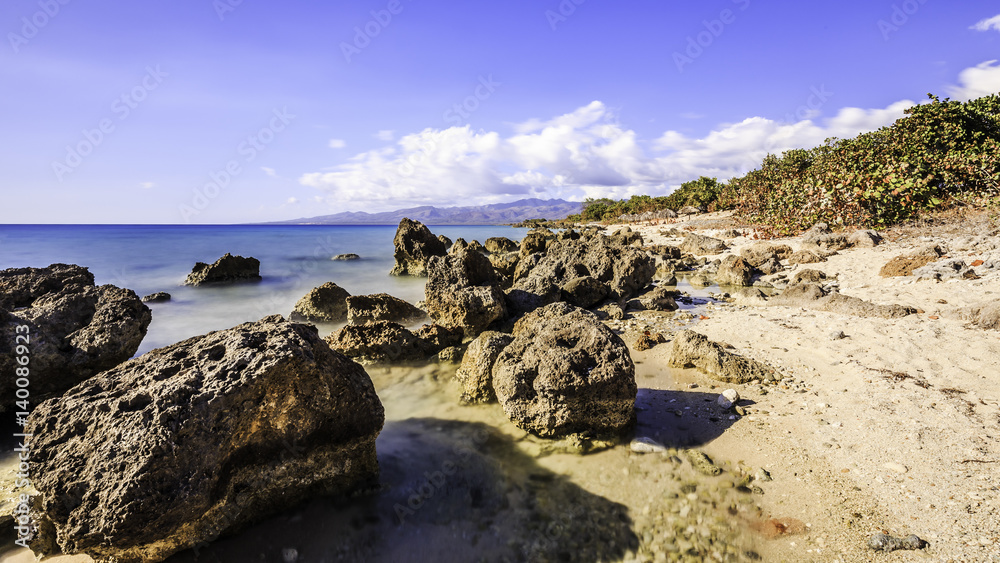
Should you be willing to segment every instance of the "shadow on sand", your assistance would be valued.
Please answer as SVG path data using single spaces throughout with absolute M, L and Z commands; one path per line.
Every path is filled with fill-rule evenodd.
M 725 411 L 716 403 L 719 394 L 691 391 L 682 391 L 640 388 L 637 395 L 636 405 L 637 415 L 636 437 L 649 437 L 668 447 L 681 448 L 689 448 L 703 445 L 716 439 L 735 423 L 739 417 L 730 418 L 733 414 Z M 739 405 L 750 405 L 752 401 L 740 400 Z

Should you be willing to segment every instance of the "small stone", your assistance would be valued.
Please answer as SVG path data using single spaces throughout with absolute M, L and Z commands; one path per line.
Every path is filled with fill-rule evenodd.
M 727 389 L 718 397 L 717 402 L 722 409 L 727 410 L 733 407 L 740 399 L 739 393 L 734 389 Z
M 876 533 L 871 536 L 868 541 L 869 548 L 876 551 L 880 551 L 889 552 L 902 549 L 905 550 L 917 550 L 922 549 L 927 546 L 927 542 L 924 541 L 917 536 L 912 534 L 903 539 L 896 538 L 883 533 Z
M 299 555 L 297 549 L 293 548 L 286 548 L 282 550 L 282 558 L 285 563 L 296 563 L 299 559 Z
M 842 339 L 847 338 L 847 335 L 842 331 L 833 331 L 835 332 L 831 332 L 829 336 L 831 340 L 838 340 Z
M 772 476 L 767 470 L 763 468 L 759 468 L 754 475 L 754 480 L 763 482 L 767 482 L 772 481 Z
M 640 453 L 662 453 L 667 451 L 666 447 L 647 437 L 640 437 L 631 441 L 630 448 L 633 452 Z
M 897 473 L 904 474 L 908 471 L 907 467 L 901 464 L 892 462 L 890 462 L 883 464 L 883 468 L 893 471 Z

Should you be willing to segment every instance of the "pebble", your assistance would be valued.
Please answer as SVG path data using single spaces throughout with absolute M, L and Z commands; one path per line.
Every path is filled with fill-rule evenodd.
M 927 542 L 917 536 L 912 534 L 900 539 L 881 533 L 876 533 L 869 538 L 868 543 L 869 548 L 876 551 L 880 551 L 889 552 L 897 550 L 917 550 L 922 549 L 927 546 Z
M 647 437 L 640 437 L 631 441 L 630 448 L 633 452 L 646 454 L 647 453 L 662 453 L 667 451 L 667 448 L 661 444 Z
M 296 548 L 286 548 L 282 550 L 282 558 L 285 563 L 296 563 L 299 559 L 299 554 Z
M 835 332 L 831 332 L 829 336 L 831 340 L 838 340 L 842 339 L 847 338 L 847 335 L 842 331 L 833 331 Z
M 727 410 L 733 407 L 740 399 L 739 393 L 734 389 L 727 389 L 718 397 L 717 402 L 722 409 Z

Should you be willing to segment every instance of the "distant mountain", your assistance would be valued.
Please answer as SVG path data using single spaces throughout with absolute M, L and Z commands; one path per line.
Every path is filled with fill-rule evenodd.
M 382 213 L 350 212 L 278 222 L 270 224 L 331 225 L 396 225 L 404 217 L 430 225 L 482 225 L 514 223 L 530 219 L 543 218 L 551 220 L 558 220 L 581 211 L 583 203 L 566 201 L 559 199 L 545 200 L 533 198 L 506 203 L 463 207 L 443 207 L 423 206 Z

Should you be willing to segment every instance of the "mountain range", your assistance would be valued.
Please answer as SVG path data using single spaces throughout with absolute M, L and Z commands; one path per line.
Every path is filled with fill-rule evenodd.
M 273 224 L 328 225 L 396 225 L 404 217 L 430 225 L 483 225 L 517 223 L 524 220 L 542 218 L 553 220 L 561 219 L 581 211 L 582 203 L 556 199 L 546 200 L 531 198 L 512 202 L 478 206 L 444 207 L 424 206 L 379 213 L 349 212 L 277 222 Z

